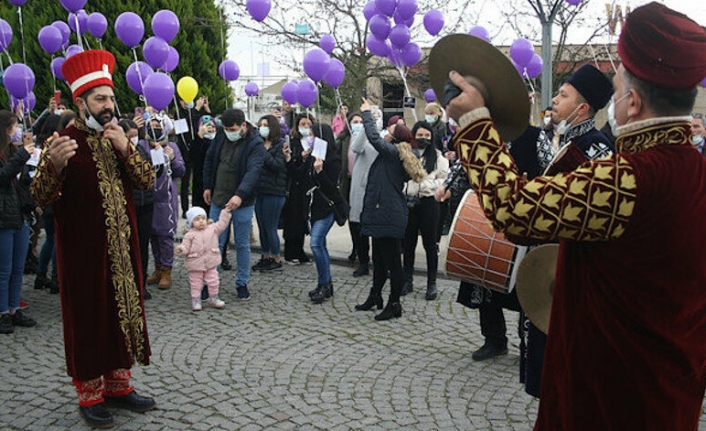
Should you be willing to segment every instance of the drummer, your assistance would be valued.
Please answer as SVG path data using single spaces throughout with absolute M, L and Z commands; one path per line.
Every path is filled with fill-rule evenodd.
M 542 240 L 560 239 L 560 246 L 536 430 L 697 430 L 706 384 L 706 226 L 696 214 L 706 214 L 706 161 L 690 143 L 690 116 L 699 83 L 706 74 L 706 30 L 686 16 L 655 2 L 636 8 L 626 18 L 617 47 L 622 61 L 614 79 L 616 92 L 613 98 L 617 155 L 584 164 L 574 171 L 553 176 L 541 176 L 530 181 L 523 179 L 509 155 L 491 119 L 482 95 L 454 70 L 448 76 L 463 91 L 447 105 L 447 113 L 461 125 L 455 142 L 472 186 L 496 230 Z

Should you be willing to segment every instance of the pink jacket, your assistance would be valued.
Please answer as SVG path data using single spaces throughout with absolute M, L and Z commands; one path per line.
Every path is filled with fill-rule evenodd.
M 226 210 L 222 210 L 218 222 L 210 224 L 201 230 L 191 229 L 185 234 L 181 245 L 184 251 L 175 254 L 186 256 L 185 262 L 185 266 L 188 271 L 205 271 L 216 267 L 220 264 L 222 260 L 218 242 L 218 237 L 229 225 L 231 218 L 231 212 Z

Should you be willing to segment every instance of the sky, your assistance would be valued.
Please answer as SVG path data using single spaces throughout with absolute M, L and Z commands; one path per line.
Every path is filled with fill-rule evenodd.
M 243 35 L 243 32 L 231 29 L 229 36 L 229 47 L 228 58 L 236 61 L 241 69 L 241 77 L 255 76 L 257 72 L 257 64 L 266 61 L 262 55 L 264 44 L 256 35 Z M 700 0 L 660 0 L 660 2 L 677 11 L 685 14 L 700 24 L 706 26 L 706 1 Z M 483 19 L 477 23 L 486 27 L 492 34 L 497 33 L 498 29 L 492 29 L 493 22 L 497 22 L 497 12 L 493 12 L 492 7 L 500 8 L 505 7 L 512 1 L 516 2 L 525 0 L 485 0 Z M 585 13 L 603 20 L 607 19 L 606 12 L 606 0 L 582 0 L 589 2 Z M 585 41 L 591 29 L 572 28 L 569 42 L 580 42 Z M 296 74 L 274 63 L 270 63 L 270 70 L 272 75 L 286 75 L 291 79 L 295 78 Z M 644 0 L 631 1 L 616 1 L 624 10 L 627 5 L 633 9 L 650 1 Z M 511 34 L 499 34 L 500 42 L 493 40 L 494 43 L 503 43 L 508 44 L 521 35 Z M 434 40 L 425 34 L 426 38 L 429 42 L 421 45 L 433 45 Z M 424 10 L 417 13 L 416 21 L 420 23 Z M 536 20 L 537 33 L 541 34 L 539 20 Z M 245 82 L 235 82 L 236 87 L 245 85 Z M 272 59 L 272 48 L 266 47 Z M 555 42 L 559 31 L 554 31 Z M 439 37 L 449 33 L 443 30 Z M 365 2 L 361 0 L 361 10 Z M 617 35 L 612 41 L 617 42 Z M 228 7 L 226 2 L 226 12 L 228 12 Z M 263 24 L 268 23 L 266 18 Z

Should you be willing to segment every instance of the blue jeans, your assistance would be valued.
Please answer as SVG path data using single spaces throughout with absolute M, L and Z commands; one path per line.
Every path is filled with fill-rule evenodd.
M 57 274 L 56 252 L 55 243 L 54 222 L 53 215 L 45 212 L 42 215 L 42 220 L 46 236 L 44 244 L 42 246 L 39 256 L 37 270 L 37 275 L 46 275 L 48 268 L 49 262 L 51 259 L 52 267 L 52 276 L 56 276 Z
M 231 220 L 233 228 L 236 248 L 236 263 L 237 267 L 236 282 L 236 286 L 247 286 L 250 276 L 250 262 L 251 256 L 250 239 L 251 225 L 254 212 L 254 204 L 246 207 L 241 207 L 231 212 L 232 218 Z M 212 205 L 210 209 L 209 217 L 215 221 L 219 219 L 222 208 Z M 227 229 L 219 237 L 219 245 L 221 250 L 225 250 L 227 233 Z
M 318 284 L 325 284 L 332 281 L 330 270 L 330 260 L 329 253 L 326 246 L 326 236 L 330 230 L 334 222 L 334 216 L 332 212 L 329 216 L 314 222 L 311 227 L 310 238 L 310 246 L 315 258 L 318 276 Z
M 258 195 L 255 206 L 255 213 L 258 225 L 260 241 L 263 255 L 278 257 L 280 253 L 280 239 L 277 230 L 281 213 L 287 197 L 264 194 L 265 195 Z
M 19 308 L 22 285 L 22 280 L 26 257 L 29 246 L 29 235 L 30 229 L 28 223 L 23 222 L 23 226 L 19 229 L 0 229 L 0 314 L 6 314 L 11 310 L 15 310 Z

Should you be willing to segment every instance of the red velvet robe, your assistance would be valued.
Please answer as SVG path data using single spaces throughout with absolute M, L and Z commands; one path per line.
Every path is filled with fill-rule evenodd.
M 115 151 L 109 140 L 101 140 L 80 121 L 76 125 L 63 132 L 77 141 L 78 149 L 60 176 L 56 175 L 48 151 L 43 152 L 31 189 L 36 204 L 44 206 L 52 203 L 56 230 L 57 257 L 67 369 L 68 375 L 79 380 L 94 379 L 111 370 L 131 367 L 135 360 L 143 364 L 149 364 L 150 349 L 145 319 L 144 306 L 140 290 L 143 285 L 132 188 L 146 189 L 154 186 L 154 174 L 148 162 L 131 145 L 129 157 L 124 158 Z
M 587 163 L 572 172 L 526 181 L 519 176 L 486 112 L 478 109 L 461 123 L 469 123 L 457 135 L 460 156 L 490 221 L 499 230 L 536 239 L 561 239 L 543 375 L 539 411 L 535 430 L 597 431 L 614 430 L 697 430 L 706 383 L 706 229 L 703 218 L 706 213 L 706 161 L 691 145 L 689 123 L 681 119 L 658 119 L 639 123 L 637 129 L 620 137 L 615 145 L 620 154 L 601 160 Z

